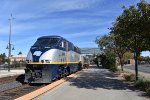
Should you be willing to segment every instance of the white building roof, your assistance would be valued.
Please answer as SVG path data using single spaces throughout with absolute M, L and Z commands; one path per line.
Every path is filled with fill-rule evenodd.
M 11 57 L 17 58 L 21 57 L 22 58 L 26 58 L 26 55 L 15 55 Z

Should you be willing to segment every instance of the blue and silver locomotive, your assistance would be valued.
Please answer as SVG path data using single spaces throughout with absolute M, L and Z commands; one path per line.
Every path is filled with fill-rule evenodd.
M 39 38 L 38 38 L 34 45 L 31 47 L 29 52 L 27 56 L 27 65 L 25 71 L 25 82 L 32 83 L 51 83 L 53 80 L 66 76 L 71 73 L 75 72 L 81 68 L 80 53 L 80 49 L 72 44 L 72 43 L 60 36 L 44 36 Z

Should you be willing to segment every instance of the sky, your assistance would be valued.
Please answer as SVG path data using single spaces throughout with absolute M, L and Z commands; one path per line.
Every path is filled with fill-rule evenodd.
M 131 5 L 134 5 L 140 1 L 141 0 L 0 0 L 0 53 L 4 53 L 8 54 L 8 50 L 6 48 L 8 44 L 8 37 L 10 29 L 10 23 L 8 19 L 10 19 L 10 15 L 12 14 L 14 19 L 12 21 L 12 27 L 11 42 L 14 46 L 15 50 L 11 52 L 13 56 L 17 54 L 21 51 L 26 56 L 30 48 L 34 43 L 38 37 L 42 36 L 53 35 L 59 35 L 65 38 L 77 46 L 81 48 L 91 47 L 93 48 L 98 47 L 96 43 L 94 42 L 96 38 L 96 37 L 104 35 L 109 33 L 109 29 L 107 28 L 110 28 L 117 17 L 117 16 L 121 15 L 122 11 L 123 11 L 122 6 L 126 6 L 127 7 Z M 144 52 L 141 54 L 145 56 L 150 55 L 149 52 Z M 146 1 L 150 2 L 150 0 Z

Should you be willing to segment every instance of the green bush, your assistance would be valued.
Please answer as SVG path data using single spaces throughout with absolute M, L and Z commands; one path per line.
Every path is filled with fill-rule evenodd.
M 150 97 L 150 86 L 146 91 L 147 95 L 149 95 Z
M 150 88 L 150 81 L 143 78 L 140 78 L 137 82 L 136 80 L 135 86 L 145 91 L 149 91 L 150 90 L 146 90 Z
M 103 67 L 104 67 L 111 70 L 112 71 L 116 71 L 117 69 L 116 65 L 116 61 L 114 53 L 108 52 L 107 52 L 103 58 L 102 56 L 102 62 L 101 62 Z
M 145 81 L 143 80 L 145 79 L 139 78 L 139 80 L 135 82 L 135 87 L 137 87 L 143 89 Z

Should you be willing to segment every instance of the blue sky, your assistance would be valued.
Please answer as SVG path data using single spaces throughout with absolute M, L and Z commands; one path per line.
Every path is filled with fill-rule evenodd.
M 117 16 L 119 16 L 122 12 L 122 7 L 123 5 L 127 6 L 135 4 L 140 1 L 138 0 L 0 0 L 0 53 L 8 53 L 8 50 L 6 50 L 6 47 L 8 43 L 9 26 L 9 22 L 10 14 L 12 13 L 14 18 L 15 18 L 12 23 L 12 44 L 14 44 L 16 50 L 12 51 L 13 56 L 14 55 L 18 54 L 19 51 L 26 55 L 31 45 L 35 42 L 38 37 L 45 35 L 59 35 L 64 37 L 79 47 L 83 48 L 84 47 L 97 47 L 97 46 L 94 42 L 95 38 L 98 36 L 103 36 L 101 35 L 106 34 L 109 32 L 108 28 L 111 27 Z M 149 53 L 145 53 L 146 56 Z M 150 0 L 148 0 L 149 3 Z

